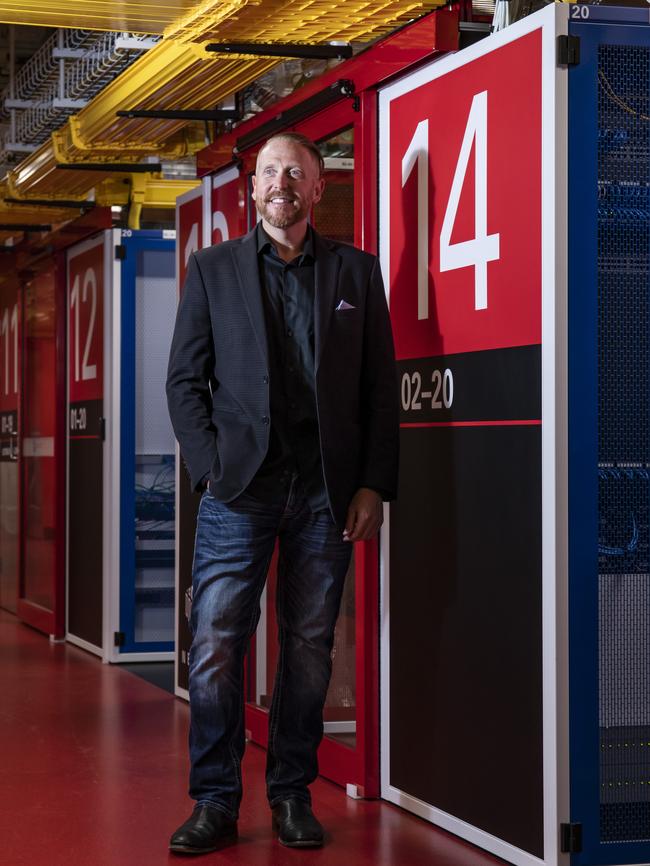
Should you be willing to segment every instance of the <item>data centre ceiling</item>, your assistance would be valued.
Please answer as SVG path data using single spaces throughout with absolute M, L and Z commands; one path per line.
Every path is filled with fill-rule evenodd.
M 298 43 L 308 45 L 344 42 L 359 48 L 444 4 L 444 0 L 229 0 L 203 0 L 199 3 L 176 0 L 142 3 L 34 0 L 0 0 L 0 55 L 7 57 L 6 25 L 13 25 L 12 49 L 16 57 L 12 88 L 4 88 L 0 119 L 6 125 L 0 149 L 0 223 L 18 222 L 7 203 L 18 202 L 25 222 L 28 203 L 63 200 L 86 201 L 96 193 L 109 205 L 112 189 L 124 190 L 124 183 L 114 174 L 97 171 L 97 164 L 189 159 L 206 144 L 204 125 L 171 118 L 119 118 L 118 111 L 145 110 L 211 109 L 273 72 L 282 62 L 275 57 L 236 55 L 205 51 L 209 42 Z M 125 171 L 125 180 L 141 188 L 146 178 L 157 190 L 162 177 L 149 173 L 139 179 Z M 78 164 L 79 172 L 60 171 L 60 165 Z M 38 56 L 34 75 L 27 75 L 28 65 Z M 31 48 L 35 54 L 21 62 Z M 94 165 L 85 171 L 83 163 Z
M 157 0 L 153 2 L 126 2 L 122 0 L 52 0 L 32 0 L 28 4 L 21 0 L 0 0 L 0 21 L 4 23 L 56 27 L 137 32 L 162 34 L 166 28 L 186 13 L 203 5 L 195 0 Z

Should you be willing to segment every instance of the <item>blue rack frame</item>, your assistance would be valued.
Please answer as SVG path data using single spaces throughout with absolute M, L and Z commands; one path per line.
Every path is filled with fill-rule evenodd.
M 145 251 L 175 252 L 175 241 L 165 239 L 161 230 L 141 230 L 133 233 L 123 232 L 121 243 L 127 250 L 121 265 L 121 379 L 120 387 L 121 401 L 120 433 L 121 437 L 120 467 L 120 629 L 124 635 L 124 643 L 119 649 L 120 654 L 135 653 L 174 652 L 174 641 L 135 641 L 135 616 L 134 591 L 136 575 L 136 553 L 134 541 L 134 530 L 136 514 L 135 489 L 135 350 L 135 290 L 137 271 L 138 254 Z
M 589 14 L 571 13 L 569 34 L 580 38 L 580 63 L 569 70 L 569 305 L 568 361 L 569 417 L 569 518 L 570 736 L 571 820 L 583 824 L 582 852 L 572 855 L 571 862 L 577 866 L 648 863 L 650 859 L 650 842 L 601 842 L 600 787 L 598 567 L 598 363 L 598 47 L 603 44 L 650 47 L 650 18 L 647 9 L 623 9 L 596 6 L 578 7 L 587 9 Z

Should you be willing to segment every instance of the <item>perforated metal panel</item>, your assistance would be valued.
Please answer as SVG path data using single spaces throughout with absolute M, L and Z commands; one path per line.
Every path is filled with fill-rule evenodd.
M 143 250 L 139 255 L 135 290 L 136 298 L 136 452 L 142 455 L 174 454 L 175 440 L 168 413 L 165 392 L 165 382 L 169 351 L 176 313 L 175 267 L 173 251 Z
M 650 184 L 650 49 L 636 46 L 601 45 L 598 51 L 598 302 L 599 618 L 599 710 L 601 741 L 600 777 L 601 842 L 650 840 L 650 340 Z
M 174 566 L 175 454 L 173 434 L 166 407 L 164 378 L 175 313 L 174 252 L 173 241 L 162 238 L 160 231 L 141 231 L 124 236 L 121 276 L 121 429 L 120 452 L 121 473 L 120 530 L 120 629 L 126 637 L 120 648 L 120 658 L 128 659 L 131 654 L 167 652 L 173 649 L 174 625 Z
M 352 172 L 330 172 L 323 196 L 321 201 L 314 210 L 314 224 L 317 230 L 325 237 L 345 243 L 354 243 L 354 191 L 353 186 L 354 180 Z
M 134 634 L 136 642 L 167 642 L 174 640 L 174 439 L 165 399 L 164 388 L 167 359 L 176 310 L 173 250 L 144 250 L 139 253 L 136 281 L 136 454 L 136 538 L 135 613 Z

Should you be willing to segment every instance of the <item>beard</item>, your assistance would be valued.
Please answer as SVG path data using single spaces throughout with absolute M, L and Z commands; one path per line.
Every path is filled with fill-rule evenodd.
M 277 192 L 275 196 L 270 195 L 262 200 L 256 199 L 256 208 L 261 217 L 270 225 L 276 228 L 285 229 L 299 222 L 308 217 L 309 209 L 294 199 L 279 206 L 271 204 L 272 198 L 277 197 Z

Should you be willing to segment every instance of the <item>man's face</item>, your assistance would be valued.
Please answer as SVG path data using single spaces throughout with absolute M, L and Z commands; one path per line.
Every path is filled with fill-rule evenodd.
M 314 156 L 304 147 L 290 140 L 279 138 L 273 140 L 260 151 L 253 180 L 253 196 L 258 212 L 267 223 L 276 228 L 285 229 L 308 218 L 312 205 L 318 202 L 322 196 L 324 181 L 319 175 L 319 167 Z

